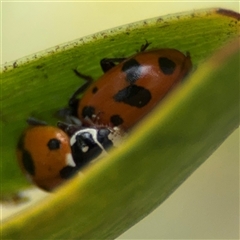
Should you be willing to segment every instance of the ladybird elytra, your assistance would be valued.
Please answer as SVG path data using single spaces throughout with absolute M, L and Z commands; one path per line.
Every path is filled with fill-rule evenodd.
M 19 164 L 22 170 L 28 177 L 31 181 L 41 188 L 45 190 L 50 191 L 70 177 L 70 175 L 62 174 L 62 170 L 65 173 L 67 168 L 73 169 L 76 165 L 72 157 L 70 144 L 69 143 L 69 138 L 65 132 L 58 128 L 50 126 L 40 126 L 29 126 L 24 132 L 20 138 L 17 148 L 17 156 Z
M 84 93 L 77 106 L 76 112 L 79 119 L 83 121 L 87 117 L 91 119 L 101 111 L 100 123 L 105 124 L 111 123 L 114 126 L 120 126 L 125 130 L 129 130 L 158 104 L 169 92 L 172 88 L 182 81 L 185 76 L 190 72 L 192 65 L 189 54 L 185 54 L 175 49 L 159 49 L 157 50 L 153 50 L 140 52 L 129 58 L 122 61 L 117 65 L 111 68 L 95 82 L 90 85 Z

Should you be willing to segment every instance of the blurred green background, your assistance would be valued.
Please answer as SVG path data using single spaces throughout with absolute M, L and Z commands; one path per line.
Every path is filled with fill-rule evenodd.
M 2 63 L 13 61 L 17 59 L 74 39 L 79 38 L 103 30 L 136 21 L 178 12 L 203 8 L 218 7 L 230 9 L 239 12 L 239 1 L 218 2 L 214 1 L 182 2 L 178 1 L 172 2 L 103 2 L 29 2 L 2 2 L 2 51 Z M 205 163 L 172 194 L 158 209 L 118 238 L 120 239 L 239 239 L 239 130 L 236 130 Z

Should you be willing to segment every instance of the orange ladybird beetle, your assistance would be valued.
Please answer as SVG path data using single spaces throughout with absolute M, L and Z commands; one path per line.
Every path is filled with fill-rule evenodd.
M 140 120 L 156 106 L 156 104 L 166 96 L 172 88 L 176 86 L 190 72 L 192 65 L 189 54 L 184 55 L 183 53 L 175 49 L 161 49 L 145 51 L 149 44 L 148 42 L 142 46 L 140 52 L 128 58 L 124 58 L 102 59 L 100 63 L 105 74 L 94 82 L 92 78 L 82 74 L 75 70 L 74 71 L 78 76 L 86 80 L 85 84 L 78 88 L 69 101 L 69 105 L 72 115 L 78 118 L 83 122 L 87 118 L 93 120 L 98 116 L 98 122 L 102 124 L 110 124 L 113 126 L 119 126 L 126 131 L 130 129 Z M 82 98 L 78 100 L 78 95 L 83 92 Z
M 30 118 L 28 120 L 29 126 L 20 137 L 17 147 L 17 158 L 20 166 L 22 170 L 27 176 L 31 181 L 39 187 L 47 191 L 51 191 L 72 176 L 76 171 L 76 164 L 72 157 L 70 144 L 68 135 L 63 131 L 57 127 L 49 126 L 44 122 Z
M 107 155 L 110 148 L 119 146 L 124 138 L 125 134 L 118 127 L 112 128 L 111 127 L 94 125 L 90 127 L 84 127 L 80 125 L 75 125 L 67 123 L 58 122 L 57 127 L 50 126 L 43 122 L 33 118 L 29 118 L 27 121 L 29 126 L 20 137 L 17 148 L 17 156 L 21 169 L 30 180 L 39 187 L 47 191 L 51 191 L 63 183 L 77 173 L 82 167 Z

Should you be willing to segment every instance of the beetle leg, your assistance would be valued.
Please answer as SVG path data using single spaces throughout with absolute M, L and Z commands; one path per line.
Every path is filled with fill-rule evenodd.
M 26 122 L 31 126 L 45 126 L 48 124 L 44 121 L 42 121 L 33 117 L 28 117 L 30 118 L 27 118 Z
M 69 138 L 70 137 L 77 131 L 83 128 L 82 127 L 81 125 L 70 124 L 66 122 L 64 122 L 58 121 L 57 123 L 57 127 L 64 131 L 67 135 L 68 133 Z
M 146 40 L 145 39 L 146 43 L 144 44 L 142 44 L 139 52 L 144 52 L 148 47 L 151 43 L 150 43 Z
M 104 73 L 106 72 L 115 66 L 116 66 L 116 63 L 120 63 L 126 59 L 127 58 L 105 58 L 100 61 L 100 63 L 101 67 Z M 146 39 L 146 43 L 141 45 L 141 46 L 139 51 L 136 52 L 142 52 L 146 50 L 151 43 L 149 43 Z
M 62 119 L 63 119 L 69 123 L 71 123 L 76 122 L 73 120 L 77 119 L 77 112 L 78 104 L 80 100 L 78 97 L 78 95 L 82 93 L 91 85 L 93 81 L 92 77 L 85 75 L 79 72 L 75 69 L 73 69 L 73 71 L 77 77 L 81 78 L 85 80 L 85 83 L 78 88 L 72 95 L 69 99 L 68 103 L 68 107 L 58 110 L 54 115 L 54 116 L 59 117 Z M 79 125 L 82 123 L 77 123 L 75 124 Z
M 115 66 L 116 66 L 116 63 L 119 63 L 125 60 L 127 58 L 105 58 L 101 60 L 100 63 L 102 69 L 104 73 L 106 72 Z
M 75 69 L 73 69 L 74 73 L 79 77 L 85 80 L 86 82 L 77 89 L 70 98 L 68 102 L 69 107 L 75 107 L 77 102 L 78 102 L 79 99 L 77 97 L 79 94 L 83 92 L 91 85 L 93 81 L 92 77 L 85 75 L 79 72 Z

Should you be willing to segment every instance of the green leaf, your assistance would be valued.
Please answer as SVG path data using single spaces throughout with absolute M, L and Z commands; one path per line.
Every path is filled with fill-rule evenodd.
M 14 158 L 16 139 L 24 127 L 24 119 L 31 115 L 48 121 L 54 124 L 57 120 L 52 116 L 55 111 L 64 106 L 74 89 L 82 83 L 72 73 L 72 68 L 84 69 L 85 73 L 96 77 L 100 75 L 99 60 L 104 57 L 123 57 L 132 54 L 146 39 L 151 42 L 153 48 L 168 47 L 190 52 L 196 71 L 177 89 L 173 92 L 145 119 L 135 129 L 124 144 L 107 158 L 84 170 L 84 175 L 78 176 L 40 204 L 5 222 L 2 226 L 3 239 L 73 239 L 100 239 L 115 238 L 154 209 L 170 195 L 222 142 L 239 124 L 239 43 L 238 38 L 204 63 L 204 60 L 228 41 L 239 36 L 239 15 L 227 10 L 213 9 L 152 19 L 103 32 L 55 48 L 28 58 L 6 65 L 2 77 L 2 103 L 1 120 L 3 136 L 2 149 L 2 186 L 3 194 L 24 187 L 24 182 Z

